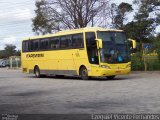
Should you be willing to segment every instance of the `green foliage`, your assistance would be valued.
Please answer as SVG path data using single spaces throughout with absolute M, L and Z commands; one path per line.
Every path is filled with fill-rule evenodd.
M 158 49 L 157 51 L 159 62 L 160 60 L 160 49 Z
M 52 31 L 52 24 L 54 27 L 54 25 L 59 23 L 53 20 L 52 20 L 51 24 L 50 22 L 49 24 L 50 20 L 47 19 L 49 19 L 46 12 L 44 11 L 47 11 L 45 7 L 42 7 L 46 5 L 46 2 L 43 0 L 41 1 L 37 1 L 36 4 L 37 9 L 35 11 L 36 15 L 34 19 L 32 19 L 33 24 L 33 28 L 32 30 L 38 34 L 40 33 L 44 34 L 53 32 Z
M 11 44 L 6 44 L 5 49 L 4 47 L 5 52 L 4 50 L 6 57 L 13 56 L 14 56 L 16 52 L 15 48 L 16 50 L 16 46 Z
M 131 60 L 132 64 L 131 65 L 131 69 L 134 71 L 144 70 L 144 64 L 141 58 L 141 55 L 139 54 L 134 54 L 133 56 L 132 54 Z
M 144 64 L 146 64 L 146 68 L 148 68 L 146 70 L 149 71 L 160 70 L 160 63 L 157 56 L 147 56 L 149 55 L 144 56 L 145 58 L 145 63 L 144 61 L 144 57 L 142 60 L 140 56 L 142 56 L 140 54 L 135 54 L 130 58 L 132 58 L 131 61 L 132 62 L 131 67 L 133 71 L 138 71 L 145 70 L 145 66 Z
M 0 59 L 5 58 L 6 57 L 5 52 L 6 51 L 2 50 L 0 52 Z
M 21 54 L 22 53 L 18 50 L 17 52 L 16 47 L 16 46 L 12 44 L 6 44 L 4 50 L 1 50 L 0 53 L 0 59 L 5 58 L 9 58 L 11 56 L 20 56 Z
M 134 11 L 133 10 L 132 5 L 127 3 L 122 2 L 122 3 L 117 6 L 117 5 L 113 3 L 112 5 L 111 3 L 111 14 L 112 18 L 110 19 L 112 19 L 112 23 L 114 27 L 119 29 L 123 29 L 124 25 L 124 21 L 127 20 L 127 16 L 126 18 L 127 13 Z M 114 9 L 115 12 L 113 12 Z
M 154 44 L 156 48 L 156 53 L 158 54 L 158 58 L 160 62 L 160 34 L 155 38 L 154 43 Z
M 153 19 L 145 19 L 143 20 L 142 20 L 134 22 L 133 21 L 127 24 L 124 28 L 125 32 L 126 32 L 128 37 L 136 40 L 139 42 L 139 41 L 144 42 L 148 42 L 149 40 L 149 36 L 152 36 L 153 31 L 154 33 L 155 28 L 156 27 L 151 25 L 155 22 L 154 21 Z
M 159 22 L 158 23 L 159 18 L 158 9 L 160 6 L 160 2 L 157 0 L 134 0 L 134 5 L 135 3 L 138 7 L 138 11 L 135 15 L 134 17 L 134 21 L 132 21 L 128 23 L 124 26 L 124 30 L 127 34 L 128 37 L 133 39 L 137 40 L 138 43 L 139 41 L 140 47 L 139 51 L 143 52 L 142 51 L 143 48 L 142 45 L 144 43 L 152 42 L 151 41 L 150 37 L 154 36 L 156 27 L 158 26 Z M 153 14 L 155 15 L 152 15 Z
M 15 54 L 15 56 L 21 56 L 21 51 L 19 50 L 17 50 Z
M 34 17 L 32 21 L 33 23 L 33 31 L 37 33 L 37 34 L 41 34 L 52 33 L 52 31 L 59 31 L 63 29 L 70 29 L 81 28 L 86 27 L 89 23 L 93 22 L 93 18 L 102 10 L 103 5 L 99 6 L 100 5 L 100 1 L 96 0 L 42 0 L 36 2 L 36 8 L 35 12 L 36 14 L 35 19 Z
M 160 62 L 148 62 L 147 64 L 149 72 L 150 71 L 160 70 Z

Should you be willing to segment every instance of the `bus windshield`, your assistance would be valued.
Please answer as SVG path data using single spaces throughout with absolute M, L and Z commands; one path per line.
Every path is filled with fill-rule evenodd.
M 102 39 L 102 43 L 103 45 L 101 50 L 100 51 L 100 56 L 101 62 L 106 63 L 126 63 L 130 61 L 130 54 L 128 45 L 128 41 L 124 32 L 107 31 L 100 31 L 102 32 L 98 32 L 98 39 Z

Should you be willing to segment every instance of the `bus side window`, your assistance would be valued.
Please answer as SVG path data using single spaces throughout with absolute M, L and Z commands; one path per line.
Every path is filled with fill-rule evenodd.
M 68 40 L 66 36 L 62 36 L 60 39 L 60 48 L 68 48 Z
M 80 34 L 76 34 L 72 36 L 72 44 L 74 48 L 80 48 L 84 47 L 83 40 L 83 34 L 82 33 Z
M 27 43 L 27 51 L 30 52 L 31 50 L 31 40 L 28 40 Z
M 41 50 L 45 50 L 49 48 L 49 39 L 41 39 L 40 42 L 40 48 Z
M 23 41 L 22 44 L 22 52 L 26 52 L 26 41 Z
M 66 37 L 68 45 L 68 48 L 72 48 L 72 36 L 71 35 L 67 35 Z
M 59 44 L 59 38 L 57 37 L 55 38 L 50 38 L 49 48 L 54 49 L 58 49 L 60 45 Z
M 28 51 L 33 51 L 33 40 L 30 40 L 29 42 L 30 50 Z
M 33 50 L 35 51 L 39 50 L 39 40 L 33 40 L 32 44 L 33 42 Z
M 28 41 L 23 42 L 25 43 L 24 46 L 24 52 L 28 52 L 29 51 L 28 48 Z
M 39 40 L 30 40 L 29 44 L 30 43 L 29 47 L 30 45 L 30 50 L 32 51 L 36 51 L 39 50 Z

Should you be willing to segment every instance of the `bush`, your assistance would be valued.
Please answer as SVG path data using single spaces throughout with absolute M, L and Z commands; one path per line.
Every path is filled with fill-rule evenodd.
M 151 63 L 147 63 L 148 69 L 147 70 L 151 71 L 156 70 L 160 70 L 160 62 L 149 62 Z
M 158 55 L 159 63 L 160 61 L 160 34 L 159 37 L 158 35 L 156 39 L 155 37 L 154 44 L 156 48 L 156 52 Z
M 132 54 L 131 60 L 132 64 L 131 62 L 131 70 L 136 71 L 140 70 L 144 70 L 144 64 L 140 56 L 141 55 L 134 54 L 133 56 Z
M 160 61 L 160 49 L 159 47 L 156 51 L 158 55 L 159 63 Z
M 151 71 L 156 70 L 160 70 L 160 63 L 157 56 L 152 56 L 146 55 L 145 58 L 146 62 L 147 70 Z M 137 54 L 132 55 L 131 60 L 132 64 L 131 65 L 131 69 L 134 71 L 141 70 L 145 70 L 144 62 L 141 58 L 139 53 Z

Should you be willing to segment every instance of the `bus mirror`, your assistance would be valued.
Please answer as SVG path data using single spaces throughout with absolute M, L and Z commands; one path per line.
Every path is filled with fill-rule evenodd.
M 130 44 L 130 48 L 131 46 L 134 50 L 136 47 L 136 40 L 130 39 L 128 39 L 128 40 Z
M 129 48 L 130 46 L 131 53 L 136 53 L 136 40 L 130 39 L 128 39 L 129 43 Z
M 98 48 L 99 49 L 103 48 L 102 47 L 102 39 L 96 39 Z

